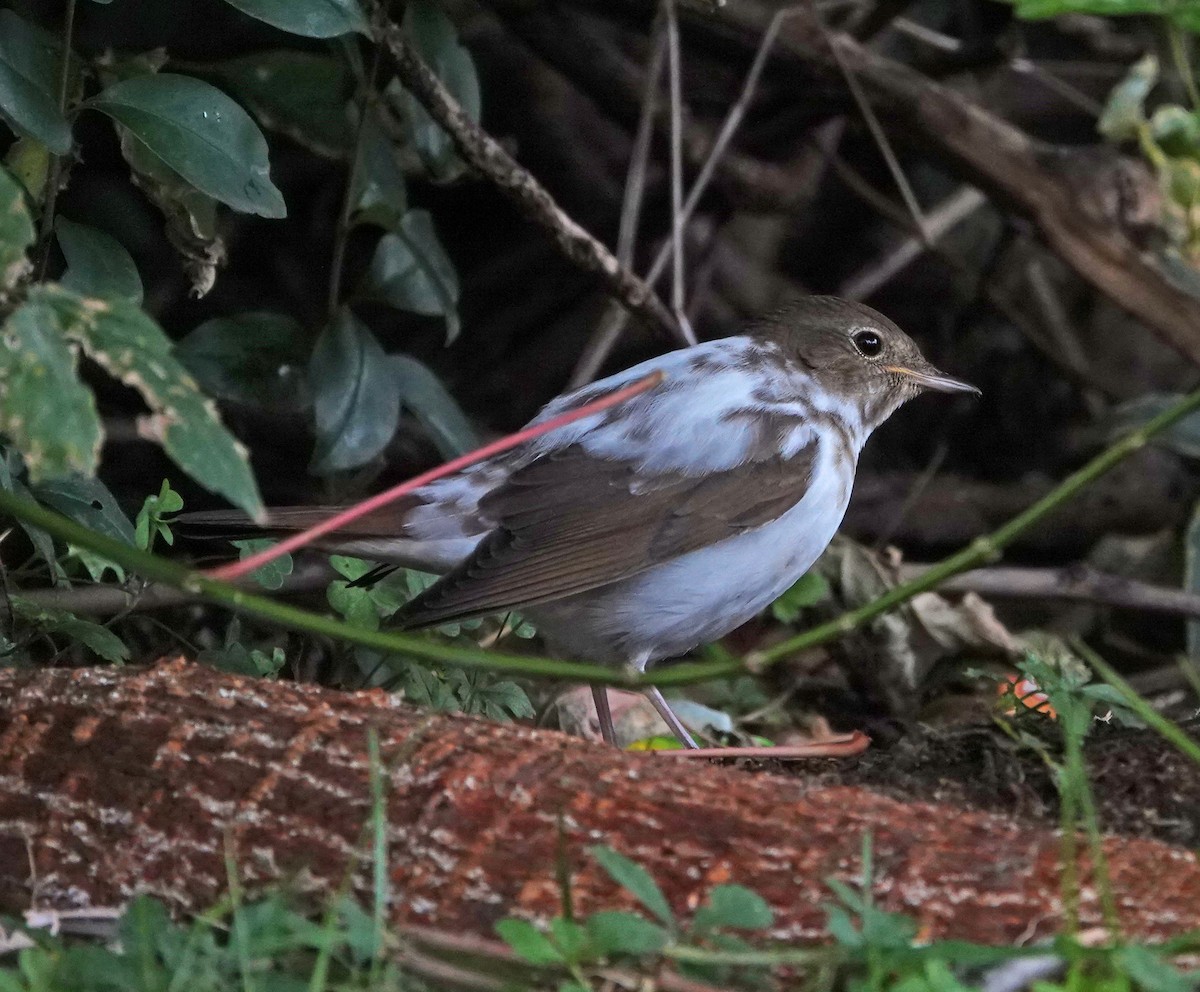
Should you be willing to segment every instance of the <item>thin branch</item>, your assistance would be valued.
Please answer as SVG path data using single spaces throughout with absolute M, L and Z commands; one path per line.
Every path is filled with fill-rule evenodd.
M 399 26 L 380 14 L 374 28 L 377 41 L 390 51 L 400 80 L 449 136 L 461 156 L 520 206 L 528 216 L 547 230 L 565 256 L 582 268 L 599 276 L 613 295 L 632 312 L 640 314 L 681 341 L 688 343 L 672 316 L 650 286 L 628 269 L 599 241 L 570 217 L 533 175 L 517 163 L 499 143 L 474 122 L 412 46 Z

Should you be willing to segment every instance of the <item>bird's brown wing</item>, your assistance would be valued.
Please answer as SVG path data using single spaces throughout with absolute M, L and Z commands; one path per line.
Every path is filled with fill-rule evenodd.
M 775 520 L 804 496 L 812 475 L 816 452 L 815 442 L 788 459 L 772 454 L 730 470 L 700 477 L 669 473 L 648 479 L 629 463 L 596 458 L 575 445 L 541 458 L 516 472 L 480 507 L 498 524 L 467 560 L 407 605 L 398 618 L 405 626 L 421 626 L 469 618 L 563 598 L 634 575 L 663 562 Z

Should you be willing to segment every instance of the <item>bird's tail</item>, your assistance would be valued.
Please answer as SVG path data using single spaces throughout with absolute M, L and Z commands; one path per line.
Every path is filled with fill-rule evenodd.
M 387 506 L 374 511 L 315 541 L 312 546 L 323 552 L 346 555 L 438 573 L 447 571 L 466 557 L 491 526 L 479 509 L 479 501 L 496 481 L 476 472 L 444 479 L 416 491 Z M 269 510 L 265 524 L 259 527 L 243 512 L 228 510 L 204 511 L 180 514 L 176 519 L 179 533 L 185 537 L 233 540 L 265 536 L 283 536 L 312 527 L 344 508 L 328 506 L 279 507 Z

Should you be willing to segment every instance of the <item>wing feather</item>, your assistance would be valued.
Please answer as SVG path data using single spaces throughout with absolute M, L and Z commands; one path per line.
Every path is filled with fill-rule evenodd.
M 568 597 L 635 575 L 671 559 L 708 546 L 778 518 L 803 498 L 811 480 L 817 453 L 815 440 L 790 458 L 782 458 L 776 445 L 764 446 L 757 457 L 735 468 L 703 476 L 660 472 L 650 483 L 632 463 L 596 457 L 577 443 L 545 455 L 516 471 L 481 503 L 482 512 L 498 523 L 467 560 L 407 605 L 399 618 L 405 626 L 421 626 L 468 618 Z

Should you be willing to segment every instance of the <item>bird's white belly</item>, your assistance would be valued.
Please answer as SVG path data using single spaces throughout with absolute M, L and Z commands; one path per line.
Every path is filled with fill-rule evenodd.
M 773 522 L 711 546 L 690 553 L 625 580 L 574 597 L 527 608 L 523 610 L 557 648 L 581 659 L 618 664 L 637 664 L 677 656 L 725 634 L 758 614 L 803 575 L 827 546 L 841 522 L 849 499 L 849 476 L 837 471 L 831 445 L 824 444 L 810 487 L 801 501 Z

